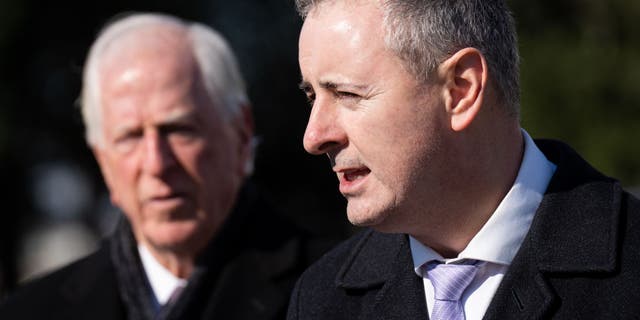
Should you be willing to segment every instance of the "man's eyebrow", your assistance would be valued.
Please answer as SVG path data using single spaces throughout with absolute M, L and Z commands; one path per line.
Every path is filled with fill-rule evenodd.
M 196 114 L 194 110 L 190 110 L 185 112 L 184 110 L 177 110 L 171 113 L 166 117 L 157 121 L 154 125 L 159 128 L 166 127 L 171 127 L 177 125 L 185 125 L 191 123 L 197 123 L 201 120 Z
M 303 92 L 308 92 L 312 91 L 312 86 L 308 81 L 304 81 L 304 80 L 300 82 L 298 86 L 300 90 L 305 91 Z
M 364 91 L 368 90 L 369 86 L 365 85 L 360 85 L 348 83 L 329 81 L 320 81 L 320 87 L 328 90 L 347 89 L 359 91 Z M 313 87 L 310 82 L 303 80 L 298 86 L 302 91 L 307 92 L 313 92 Z
M 330 90 L 335 90 L 342 89 L 361 91 L 365 91 L 370 87 L 368 86 L 342 82 L 326 81 L 321 81 L 320 84 L 321 87 Z
M 168 115 L 168 116 L 160 121 L 160 123 L 170 123 L 183 122 L 191 120 L 195 118 L 195 112 L 194 110 L 190 110 L 185 112 L 184 110 L 176 110 Z
M 112 131 L 115 136 L 121 136 L 130 133 L 134 131 L 140 130 L 140 128 L 133 122 L 121 122 L 113 127 Z

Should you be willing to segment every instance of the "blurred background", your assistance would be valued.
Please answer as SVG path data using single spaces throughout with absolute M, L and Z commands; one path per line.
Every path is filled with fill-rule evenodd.
M 274 205 L 304 227 L 320 234 L 342 237 L 352 232 L 344 215 L 344 201 L 337 191 L 335 179 L 325 157 L 311 157 L 304 152 L 301 141 L 309 111 L 304 97 L 297 87 L 300 79 L 297 61 L 297 37 L 302 22 L 295 12 L 292 0 L 181 0 L 117 0 L 96 2 L 67 0 L 46 3 L 32 0 L 0 0 L 0 183 L 5 207 L 0 217 L 0 298 L 15 287 L 17 283 L 68 262 L 93 250 L 98 240 L 111 231 L 118 213 L 110 204 L 97 166 L 84 141 L 82 121 L 75 102 L 79 94 L 82 68 L 87 51 L 97 32 L 115 14 L 128 11 L 158 11 L 205 23 L 220 31 L 229 41 L 237 55 L 254 105 L 259 146 L 254 179 Z M 535 137 L 555 138 L 567 141 L 598 169 L 619 179 L 623 185 L 638 193 L 640 182 L 640 96 L 636 88 L 640 79 L 640 40 L 639 36 L 640 2 L 633 0 L 510 0 L 519 32 L 522 61 L 522 125 Z

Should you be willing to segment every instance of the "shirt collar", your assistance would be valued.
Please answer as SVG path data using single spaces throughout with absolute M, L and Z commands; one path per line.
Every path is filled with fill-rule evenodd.
M 138 249 L 142 264 L 146 275 L 157 301 L 160 305 L 164 305 L 169 299 L 177 287 L 185 287 L 187 283 L 187 280 L 179 278 L 174 275 L 157 261 L 145 246 L 139 243 Z
M 429 261 L 436 260 L 446 262 L 453 262 L 465 259 L 471 259 L 506 265 L 510 264 L 525 238 L 537 209 L 542 200 L 544 193 L 555 170 L 556 166 L 548 160 L 535 144 L 533 140 L 526 131 L 522 129 L 525 150 L 518 174 L 514 183 L 510 190 L 486 223 L 472 239 L 464 250 L 454 259 L 445 259 L 432 249 L 424 245 L 410 236 L 410 246 L 414 264 L 414 271 L 421 276 L 421 266 Z

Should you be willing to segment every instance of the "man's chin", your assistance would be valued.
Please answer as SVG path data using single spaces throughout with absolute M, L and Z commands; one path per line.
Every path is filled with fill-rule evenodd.
M 191 250 L 196 251 L 203 245 L 198 242 L 204 242 L 205 235 L 203 235 L 203 230 L 200 230 L 199 226 L 200 224 L 196 221 L 186 221 L 173 222 L 166 222 L 151 228 L 146 232 L 144 234 L 145 239 L 150 245 L 159 250 L 186 253 Z
M 376 207 L 370 205 L 366 206 L 362 206 L 363 203 L 349 202 L 347 206 L 347 213 L 348 219 L 353 226 L 364 227 L 369 227 L 381 232 L 390 233 L 398 232 L 398 227 L 393 225 L 393 211 L 389 207 L 383 206 Z
M 374 227 L 378 225 L 383 223 L 385 219 L 384 215 L 380 212 L 371 210 L 362 210 L 354 209 L 347 207 L 347 215 L 348 219 L 353 226 L 364 227 Z

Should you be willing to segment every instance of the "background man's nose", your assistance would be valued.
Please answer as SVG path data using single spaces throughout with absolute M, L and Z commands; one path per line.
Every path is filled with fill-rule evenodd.
M 165 137 L 161 133 L 155 132 L 145 134 L 144 158 L 144 166 L 143 170 L 154 175 L 160 175 L 175 164 L 176 159 L 171 146 Z

